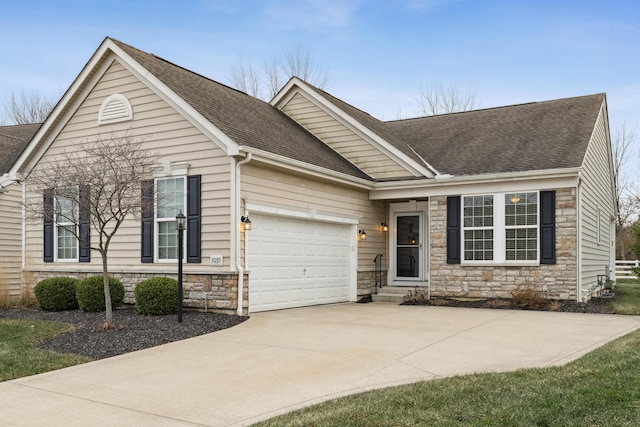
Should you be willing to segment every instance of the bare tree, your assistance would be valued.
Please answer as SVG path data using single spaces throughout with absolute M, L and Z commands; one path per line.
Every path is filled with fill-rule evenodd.
M 314 62 L 309 48 L 298 45 L 284 49 L 278 54 L 264 60 L 262 71 L 258 72 L 251 62 L 246 62 L 242 59 L 232 66 L 227 76 L 232 86 L 253 96 L 266 100 L 273 98 L 290 77 L 296 76 L 321 89 L 325 89 L 329 82 L 329 75 L 326 69 Z
M 255 70 L 252 64 L 242 59 L 240 59 L 237 63 L 233 64 L 228 74 L 228 77 L 231 81 L 231 85 L 237 89 L 255 97 L 259 96 L 260 88 L 260 78 L 258 74 Z
M 129 133 L 122 136 L 112 134 L 108 139 L 98 135 L 95 141 L 77 144 L 62 153 L 60 157 L 47 163 L 30 174 L 26 180 L 32 194 L 40 194 L 40 197 L 32 197 L 27 200 L 25 208 L 29 219 L 38 221 L 56 218 L 56 223 L 65 223 L 65 232 L 71 233 L 80 243 L 101 255 L 104 283 L 104 292 L 106 307 L 106 327 L 112 323 L 112 308 L 108 277 L 108 254 L 110 243 L 124 221 L 129 216 L 137 216 L 141 211 L 143 200 L 141 196 L 142 181 L 151 178 L 154 165 L 158 163 L 156 155 L 142 148 L 142 141 L 136 141 Z M 96 238 L 89 238 L 92 229 Z
M 441 84 L 432 84 L 428 86 L 421 86 L 419 97 L 417 100 L 420 114 L 428 116 L 473 110 L 476 106 L 475 93 L 470 90 L 463 91 L 454 85 L 444 86 Z
M 19 93 L 11 92 L 8 99 L 4 103 L 3 108 L 5 117 L 13 124 L 27 124 L 40 123 L 44 122 L 55 105 L 56 101 L 47 98 L 38 92 L 33 91 L 29 92 L 23 91 Z

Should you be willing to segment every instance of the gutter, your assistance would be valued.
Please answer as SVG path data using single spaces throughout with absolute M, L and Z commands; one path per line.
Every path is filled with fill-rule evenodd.
M 244 273 L 244 268 L 242 264 L 241 251 L 240 214 L 240 206 L 241 202 L 240 195 L 240 187 L 241 181 L 240 177 L 241 167 L 251 161 L 252 157 L 252 153 L 247 153 L 245 158 L 236 162 L 234 170 L 235 173 L 232 199 L 234 206 L 232 212 L 231 225 L 233 230 L 234 230 L 232 239 L 234 244 L 234 257 L 236 270 L 238 273 L 238 279 L 237 314 L 243 316 Z

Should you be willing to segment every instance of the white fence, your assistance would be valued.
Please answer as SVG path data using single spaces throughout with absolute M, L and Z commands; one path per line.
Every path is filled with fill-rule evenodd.
M 640 266 L 640 260 L 616 260 L 615 273 L 616 274 L 615 279 L 634 279 L 638 277 L 631 271 L 631 268 Z

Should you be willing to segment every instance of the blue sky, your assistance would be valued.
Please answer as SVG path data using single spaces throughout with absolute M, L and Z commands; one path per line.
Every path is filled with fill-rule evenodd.
M 0 15 L 0 103 L 13 91 L 35 91 L 48 95 L 60 95 L 71 83 L 105 37 L 110 36 L 226 84 L 230 68 L 241 58 L 259 64 L 288 46 L 308 46 L 314 60 L 330 73 L 328 92 L 382 119 L 395 119 L 399 112 L 408 117 L 417 113 L 416 98 L 421 86 L 433 84 L 452 85 L 475 92 L 478 106 L 488 107 L 607 92 L 612 132 L 623 121 L 636 126 L 640 118 L 640 5 L 631 0 L 537 1 L 421 0 L 375 1 L 360 0 L 188 1 L 90 1 L 25 1 L 4 3 Z

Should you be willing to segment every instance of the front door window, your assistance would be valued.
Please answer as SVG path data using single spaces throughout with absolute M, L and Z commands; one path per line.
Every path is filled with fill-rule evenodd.
M 422 244 L 421 239 L 421 214 L 398 214 L 396 218 L 395 239 L 396 245 L 396 278 L 400 279 L 405 278 L 420 279 L 422 270 L 421 261 Z

